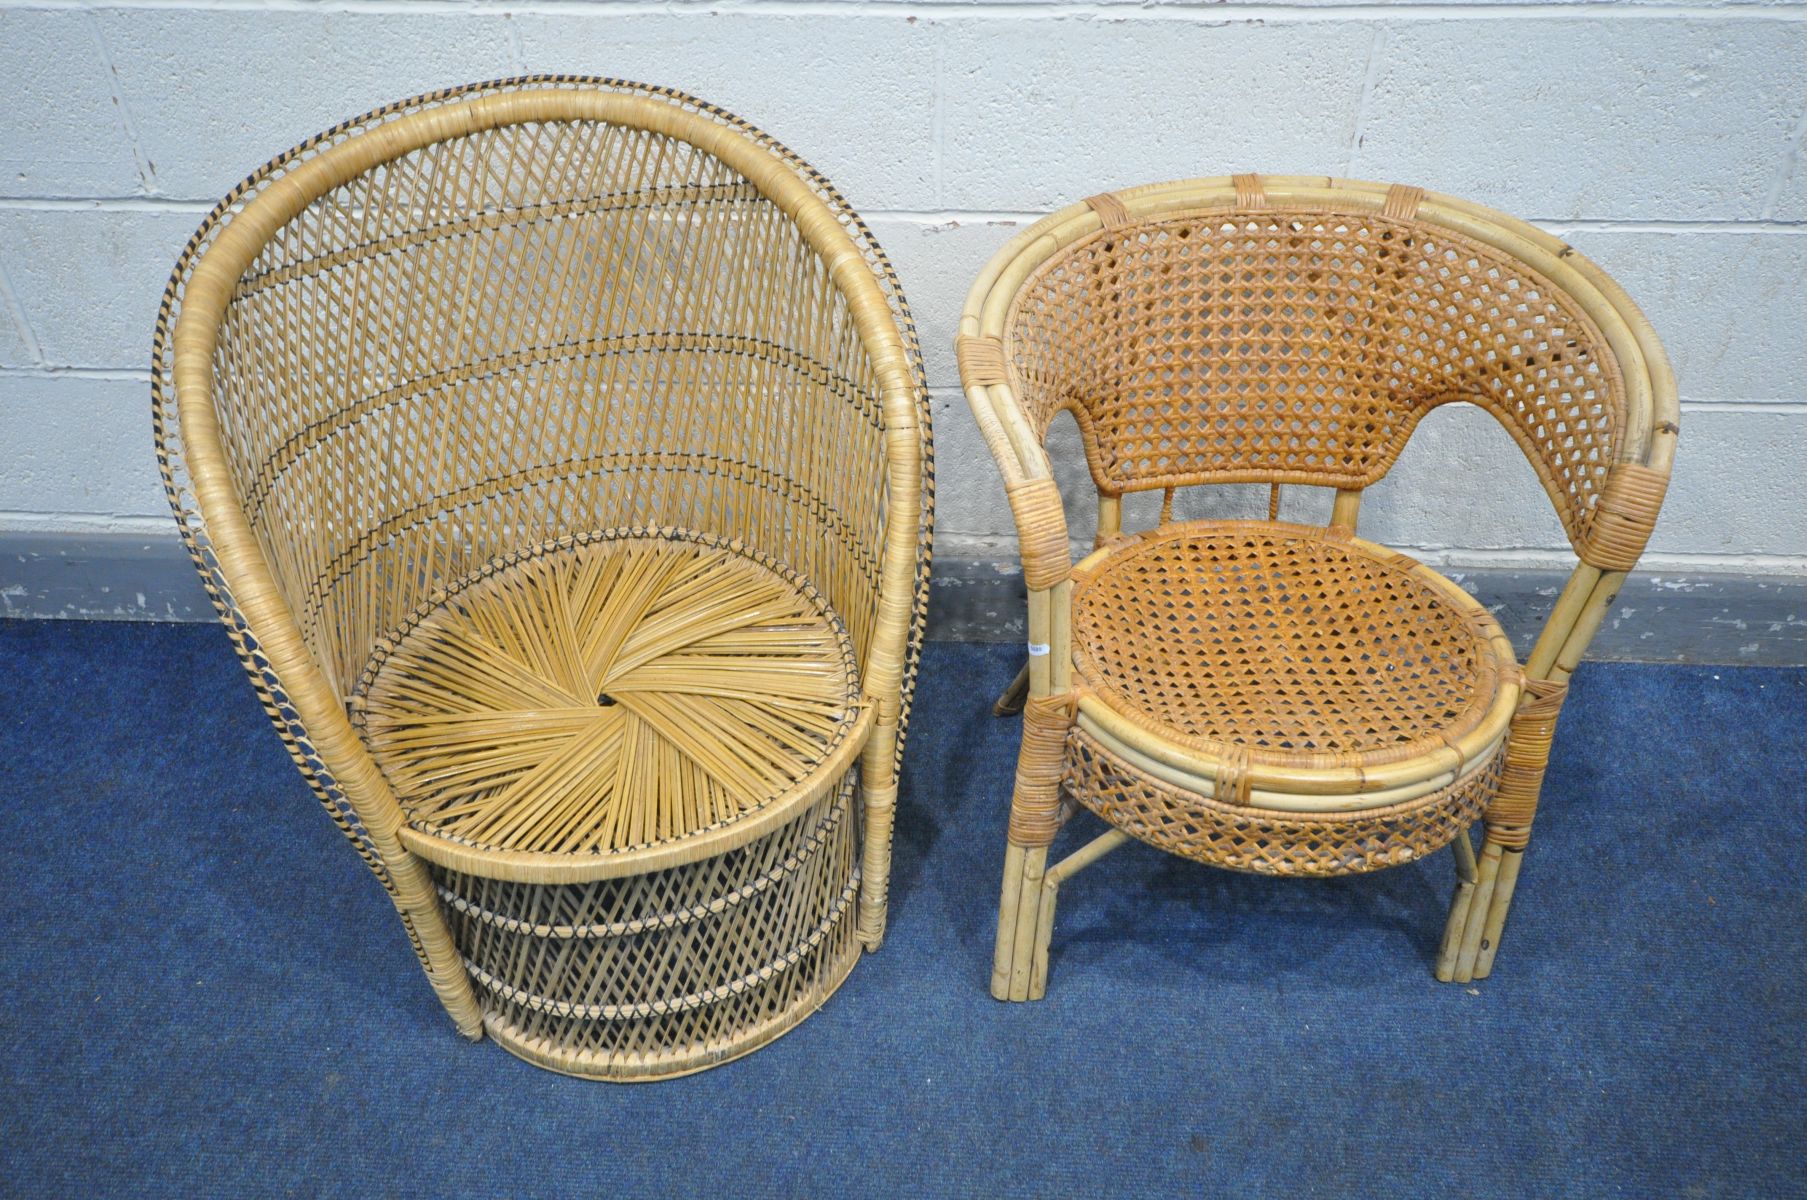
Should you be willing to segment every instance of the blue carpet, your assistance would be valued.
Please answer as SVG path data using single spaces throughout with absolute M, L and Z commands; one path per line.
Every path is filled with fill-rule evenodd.
M 928 652 L 901 803 L 892 937 L 821 1011 L 780 1042 L 732 1065 L 671 1083 L 622 1088 L 565 1079 L 455 1037 L 416 967 L 385 898 L 303 789 L 215 627 L 0 622 L 0 1191 L 25 1195 L 695 1195 L 750 1196 L 1104 1194 L 1775 1196 L 1807 1194 L 1804 1010 L 1807 671 L 1589 665 L 1575 681 L 1522 887 L 1494 977 L 1471 988 L 1435 985 L 1428 970 L 1452 878 L 1447 858 L 1356 880 L 1287 883 L 1207 870 L 1132 845 L 1064 889 L 1046 1002 L 1003 1006 L 986 995 L 993 918 L 1017 725 L 985 714 L 1016 662 L 1015 647 L 934 644 Z

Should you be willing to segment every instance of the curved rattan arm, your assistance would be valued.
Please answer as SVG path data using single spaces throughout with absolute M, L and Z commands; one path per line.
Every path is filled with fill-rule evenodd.
M 1570 530 L 1582 562 L 1552 615 L 1527 666 L 1531 676 L 1564 675 L 1577 663 L 1626 571 L 1634 565 L 1649 537 L 1668 477 L 1679 423 L 1674 379 L 1659 342 L 1644 316 L 1609 276 L 1560 240 L 1510 216 L 1456 198 L 1367 182 L 1296 176 L 1237 176 L 1154 184 L 1093 198 L 1053 213 L 1008 242 L 982 271 L 969 293 L 960 325 L 961 368 L 970 404 L 1005 479 L 1023 543 L 1026 575 L 1052 576 L 1047 530 L 1059 528 L 1064 556 L 1064 525 L 1056 526 L 1059 505 L 1045 500 L 1053 478 L 1035 421 L 1013 389 L 1004 360 L 1005 327 L 1020 290 L 1040 266 L 1078 239 L 1134 221 L 1219 209 L 1227 212 L 1262 205 L 1314 211 L 1402 215 L 1486 245 L 1533 269 L 1572 299 L 1600 331 L 1622 378 L 1625 410 L 1609 474 L 1583 537 Z M 1555 484 L 1521 436 L 1520 441 L 1554 503 L 1561 504 Z M 1030 579 L 1033 621 L 1035 581 Z
M 968 401 L 982 434 L 1000 470 L 1016 526 L 1028 600 L 1027 635 L 1029 653 L 1028 692 L 1031 701 L 1065 690 L 1070 652 L 1065 603 L 1072 563 L 1062 500 L 1042 441 L 1009 391 L 998 340 L 965 334 L 965 320 L 956 351 Z
M 1613 483 L 1636 490 L 1631 502 L 1635 511 L 1629 519 L 1611 510 L 1599 518 L 1632 526 L 1608 538 L 1607 554 L 1577 564 L 1525 662 L 1527 678 L 1564 681 L 1578 665 L 1626 576 L 1641 556 L 1665 495 L 1679 433 L 1679 399 L 1672 367 L 1654 330 L 1643 313 L 1608 273 L 1553 238 L 1531 229 L 1540 238 L 1559 247 L 1557 255 L 1568 260 L 1611 305 L 1614 316 L 1640 346 L 1649 386 L 1649 414 L 1643 421 L 1645 440 L 1615 467 L 1615 477 L 1609 478 L 1608 496 L 1617 497 Z
M 406 852 L 398 838 L 404 817 L 383 776 L 348 722 L 343 702 L 310 652 L 242 506 L 212 398 L 214 359 L 221 321 L 239 278 L 276 231 L 318 197 L 364 171 L 433 142 L 500 125 L 532 121 L 591 120 L 639 127 L 688 142 L 732 167 L 787 215 L 822 262 L 845 299 L 879 384 L 883 410 L 888 508 L 873 635 L 866 655 L 862 686 L 876 717 L 866 756 L 867 776 L 892 789 L 926 598 L 927 438 L 918 361 L 906 313 L 901 322 L 883 283 L 889 271 L 864 230 L 787 151 L 679 95 L 610 84 L 612 90 L 479 85 L 468 100 L 446 92 L 361 118 L 355 135 L 335 141 L 336 130 L 277 162 L 221 206 L 183 260 L 160 323 L 159 379 L 174 395 L 158 395 L 158 433 L 173 504 L 190 545 L 278 728 L 322 798 L 341 795 L 350 814 L 336 814 L 394 896 L 436 989 L 462 1032 L 475 1036 L 481 1021 L 466 973 L 452 946 L 423 865 Z M 192 495 L 184 495 L 170 461 L 180 457 Z M 167 346 L 162 337 L 179 293 L 179 312 Z
M 1054 214 L 1012 238 L 990 260 L 970 288 L 955 347 L 963 385 L 973 416 L 1002 476 L 1017 530 L 1028 598 L 1029 694 L 1034 698 L 1065 690 L 1070 658 L 1064 590 L 1071 563 L 1068 527 L 1041 431 L 1036 429 L 1009 385 L 1001 341 L 1003 310 L 1030 269 L 1060 247 L 1045 240 L 1043 230 L 1062 214 Z

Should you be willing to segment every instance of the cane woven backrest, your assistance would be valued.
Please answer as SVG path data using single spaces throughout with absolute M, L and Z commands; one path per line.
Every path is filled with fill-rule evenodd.
M 1015 396 L 1038 435 L 1063 408 L 1078 419 L 1095 484 L 1107 494 L 1208 483 L 1279 482 L 1359 489 L 1387 473 L 1423 414 L 1440 405 L 1463 401 L 1485 408 L 1511 433 L 1537 472 L 1576 548 L 1586 547 L 1611 468 L 1629 455 L 1626 386 L 1608 340 L 1571 295 L 1512 254 L 1415 216 L 1422 192 L 1395 187 L 1383 209 L 1268 200 L 1254 177 L 1239 177 L 1236 203 L 1130 219 L 1113 196 L 1093 199 L 1102 226 L 1047 257 L 1019 288 L 1003 327 L 1003 350 Z
M 225 196 L 177 262 L 158 320 L 152 379 L 154 424 L 163 479 L 182 534 L 273 723 L 329 812 L 392 893 L 393 800 L 345 716 L 362 671 L 416 612 L 496 556 L 595 531 L 677 527 L 758 551 L 808 581 L 846 628 L 858 671 L 895 727 L 894 756 L 900 759 L 926 616 L 934 491 L 928 405 L 915 329 L 893 270 L 864 223 L 828 181 L 773 138 L 728 112 L 671 89 L 590 77 L 543 75 L 450 89 L 398 102 L 344 123 L 274 159 Z
M 214 398 L 234 480 L 275 577 L 315 657 L 337 685 L 354 680 L 380 640 L 437 587 L 509 549 L 591 529 L 659 523 L 752 542 L 820 584 L 860 647 L 868 643 L 876 611 L 886 453 L 879 380 L 844 296 L 789 215 L 718 157 L 664 133 L 600 121 L 507 123 L 430 143 L 360 174 L 311 202 L 271 238 L 238 284 L 218 333 Z

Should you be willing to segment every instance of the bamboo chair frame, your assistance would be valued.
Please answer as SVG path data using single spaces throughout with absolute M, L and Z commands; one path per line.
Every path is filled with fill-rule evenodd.
M 786 852 L 792 866 L 808 857 L 855 800 L 835 780 L 858 768 L 861 850 L 849 867 L 857 892 L 856 945 L 875 951 L 883 941 L 898 769 L 920 655 L 928 591 L 934 489 L 929 411 L 915 329 L 894 272 L 869 230 L 828 181 L 778 142 L 730 113 L 673 90 L 586 76 L 538 75 L 442 90 L 392 104 L 346 122 L 272 160 L 226 196 L 203 223 L 175 268 L 157 321 L 152 382 L 155 431 L 164 483 L 180 532 L 265 709 L 309 785 L 392 898 L 429 981 L 461 1035 L 475 1040 L 485 1032 L 485 1013 L 447 924 L 445 881 L 470 876 L 528 886 L 606 886 L 608 880 L 727 861 L 756 840 L 793 821 L 808 837 Z M 727 170 L 744 204 L 774 206 L 824 271 L 826 306 L 842 313 L 874 390 L 882 491 L 875 499 L 880 540 L 870 548 L 872 591 L 854 631 L 858 690 L 846 735 L 804 784 L 720 834 L 578 857 L 460 848 L 423 831 L 410 818 L 355 725 L 346 667 L 325 660 L 302 626 L 287 541 L 324 535 L 277 529 L 248 518 L 243 453 L 215 398 L 221 363 L 244 370 L 245 345 L 221 334 L 248 271 L 288 223 L 343 185 L 387 169 L 419 150 L 493 131 L 544 131 L 566 123 L 627 130 L 657 146 L 687 146 Z M 621 1078 L 677 1074 L 743 1053 L 795 1024 L 757 1013 L 758 1026 L 699 1060 L 662 1060 L 657 1049 L 632 1063 L 590 1063 L 550 1045 L 508 1048 L 555 1069 Z M 707 205 L 707 188 L 675 188 L 667 201 Z M 393 651 L 392 628 L 381 627 L 375 648 Z M 553 218 L 581 206 L 554 195 Z M 819 1005 L 824 995 L 801 996 L 799 1017 Z M 469 201 L 479 228 L 486 199 Z M 249 369 L 279 369 L 267 358 Z M 723 529 L 725 539 L 755 531 Z
M 1055 832 L 1081 801 L 1115 824 L 1119 818 L 1092 802 L 1100 762 L 1152 792 L 1208 805 L 1225 780 L 1225 749 L 1201 748 L 1175 730 L 1124 715 L 1075 672 L 1075 588 L 1134 541 L 1122 528 L 1122 497 L 1128 491 L 1165 489 L 1161 524 L 1144 538 L 1168 537 L 1175 488 L 1219 481 L 1270 484 L 1269 522 L 1276 520 L 1282 483 L 1326 484 L 1326 474 L 1252 456 L 1212 471 L 1131 474 L 1104 454 L 1084 398 L 1047 402 L 1075 411 L 1098 493 L 1097 550 L 1074 564 L 1062 502 L 1043 440 L 1049 414 L 1030 411 L 1011 324 L 1042 276 L 1073 250 L 1112 236 L 1130 241 L 1168 222 L 1246 219 L 1281 213 L 1372 222 L 1484 248 L 1540 277 L 1599 330 L 1595 354 L 1616 367 L 1622 418 L 1613 430 L 1605 497 L 1596 497 L 1584 529 L 1534 439 L 1504 420 L 1563 516 L 1579 559 L 1521 669 L 1497 627 L 1485 632 L 1507 669 L 1488 720 L 1453 746 L 1381 766 L 1275 760 L 1240 764 L 1227 817 L 1269 822 L 1276 838 L 1308 838 L 1342 820 L 1367 819 L 1475 782 L 1465 810 L 1446 810 L 1465 824 L 1485 804 L 1485 833 L 1478 859 L 1467 832 L 1436 835 L 1454 846 L 1458 880 L 1435 972 L 1442 981 L 1466 982 L 1490 973 L 1525 851 L 1557 712 L 1570 677 L 1649 537 L 1672 465 L 1680 415 L 1674 379 L 1663 348 L 1641 312 L 1605 272 L 1558 239 L 1500 212 L 1456 198 L 1393 185 L 1308 176 L 1245 175 L 1154 184 L 1096 196 L 1053 213 L 1011 239 L 980 272 L 967 297 L 956 341 L 966 398 L 1002 476 L 1017 526 L 1027 590 L 1028 661 L 995 709 L 1026 712 L 1005 865 L 991 987 L 998 999 L 1037 999 L 1045 991 L 1048 947 L 1058 888 L 1069 876 L 1148 829 L 1119 825 L 1057 864 L 1048 859 Z M 1398 445 L 1349 478 L 1337 479 L 1326 534 L 1378 560 L 1392 553 L 1354 537 L 1362 488 L 1386 474 Z M 1414 564 L 1409 572 L 1459 606 L 1475 602 L 1433 571 Z M 1201 852 L 1206 861 L 1281 874 L 1291 870 Z M 1423 413 L 1403 417 L 1400 445 Z M 1422 406 L 1473 399 L 1454 391 Z M 1296 874 L 1342 873 L 1321 862 Z

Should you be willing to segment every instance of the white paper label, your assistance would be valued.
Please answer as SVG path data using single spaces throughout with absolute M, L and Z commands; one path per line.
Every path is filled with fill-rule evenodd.
M 1033 656 L 1047 656 L 1050 652 L 1050 648 L 1048 644 L 1035 643 L 1031 642 L 1027 644 L 1028 655 Z

